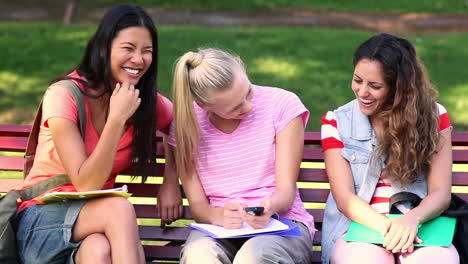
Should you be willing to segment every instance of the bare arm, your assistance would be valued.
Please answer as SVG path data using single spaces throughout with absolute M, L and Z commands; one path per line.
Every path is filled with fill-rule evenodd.
M 166 223 L 169 224 L 173 221 L 181 217 L 183 214 L 182 198 L 174 161 L 173 147 L 170 147 L 167 141 L 167 137 L 165 134 L 163 137 L 163 141 L 165 152 L 165 159 L 166 161 L 165 166 L 163 183 L 161 186 L 157 196 L 158 198 L 157 206 L 160 213 L 161 221 L 161 226 L 165 226 Z
M 276 135 L 276 159 L 275 163 L 276 183 L 276 189 L 271 199 L 271 211 L 274 213 L 280 213 L 289 210 L 295 200 L 297 179 L 299 174 L 300 164 L 302 160 L 304 144 L 304 128 L 302 118 L 303 117 L 299 116 L 294 119 Z
M 378 213 L 371 208 L 369 204 L 364 201 L 355 194 L 353 178 L 350 166 L 347 160 L 342 157 L 341 153 L 342 149 L 340 148 L 333 149 L 329 149 L 324 151 L 326 169 L 330 183 L 331 191 L 339 209 L 342 213 L 350 219 L 356 222 L 378 231 L 384 235 L 389 224 L 388 218 Z
M 87 156 L 84 143 L 77 126 L 72 121 L 61 118 L 50 118 L 48 121 L 54 143 L 63 165 L 73 184 L 78 191 L 85 191 L 101 189 L 110 175 L 120 139 L 124 131 L 126 121 L 135 111 L 138 107 L 140 102 L 139 91 L 126 84 L 115 88 L 111 97 L 109 115 L 97 145 L 91 155 Z
M 413 216 L 414 216 L 420 219 L 421 222 L 425 222 L 439 216 L 449 205 L 451 197 L 452 173 L 452 155 L 451 132 L 449 128 L 441 132 L 438 149 L 439 151 L 431 157 L 431 166 L 427 177 L 428 187 L 428 195 L 421 201 L 420 205 L 416 207 L 407 214 Z

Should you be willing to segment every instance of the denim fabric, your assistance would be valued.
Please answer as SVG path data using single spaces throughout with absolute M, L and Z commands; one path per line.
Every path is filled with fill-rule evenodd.
M 372 154 L 378 144 L 377 136 L 370 123 L 369 118 L 360 111 L 357 100 L 354 100 L 334 111 L 338 129 L 339 136 L 344 144 L 342 151 L 342 155 L 349 163 L 352 173 L 356 195 L 369 204 L 373 195 L 380 175 L 384 166 L 385 157 L 373 157 Z M 346 232 L 351 221 L 339 211 L 332 194 L 330 193 L 326 205 L 322 233 L 322 263 L 329 263 L 331 252 L 337 239 Z M 392 183 L 392 188 L 396 192 L 407 191 L 412 192 L 423 198 L 427 196 L 427 185 L 426 178 L 422 175 L 418 175 L 416 182 L 407 186 L 403 186 L 396 183 Z M 371 159 L 376 158 L 372 163 L 374 166 L 370 167 Z
M 75 243 L 71 242 L 73 227 L 82 207 L 88 200 L 76 200 L 74 201 L 60 202 L 42 205 L 35 205 L 28 208 L 21 212 L 18 216 L 17 239 L 18 254 L 22 263 L 33 264 L 53 264 L 74 263 L 73 258 L 81 242 Z

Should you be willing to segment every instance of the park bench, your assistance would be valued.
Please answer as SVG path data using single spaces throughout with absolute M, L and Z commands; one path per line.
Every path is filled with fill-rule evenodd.
M 141 241 L 143 241 L 145 253 L 148 263 L 177 263 L 181 247 L 188 235 L 190 229 L 183 224 L 189 222 L 191 218 L 190 211 L 185 201 L 183 221 L 179 220 L 164 229 L 159 226 L 159 216 L 155 208 L 155 195 L 157 194 L 164 166 L 162 162 L 155 167 L 154 179 L 145 184 L 140 184 L 139 180 L 123 182 L 119 180 L 117 186 L 127 185 L 134 197 L 146 197 L 140 200 L 132 198 L 137 216 L 139 220 Z M 298 184 L 301 196 L 309 213 L 314 216 L 317 231 L 314 240 L 314 263 L 320 263 L 320 255 L 321 231 L 325 203 L 329 190 L 328 179 L 323 164 L 323 154 L 320 147 L 320 132 L 306 132 L 303 159 Z M 22 155 L 11 156 L 11 152 L 18 153 L 24 152 L 31 126 L 25 125 L 0 125 L 0 152 L 0 173 L 4 174 L 8 171 L 23 171 L 23 159 Z M 452 139 L 454 164 L 464 164 L 468 166 L 468 133 L 453 133 Z M 464 200 L 468 201 L 468 170 L 465 166 L 464 172 L 454 171 L 453 178 L 454 192 L 459 194 Z M 21 186 L 22 179 L 10 179 L 0 178 L 0 192 L 4 193 L 11 189 L 17 188 Z M 160 157 L 163 157 L 161 145 L 158 152 Z

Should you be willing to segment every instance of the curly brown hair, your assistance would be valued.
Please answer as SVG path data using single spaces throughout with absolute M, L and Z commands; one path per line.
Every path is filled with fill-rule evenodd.
M 383 68 L 384 80 L 389 89 L 389 93 L 382 110 L 377 116 L 383 127 L 377 134 L 379 145 L 374 153 L 373 164 L 377 157 L 386 156 L 386 166 L 385 170 L 386 176 L 404 185 L 413 183 L 419 174 L 427 175 L 430 165 L 431 156 L 436 153 L 439 140 L 439 115 L 436 101 L 437 91 L 429 80 L 425 67 L 416 54 L 415 48 L 408 40 L 388 34 L 379 34 L 372 37 L 358 47 L 354 54 L 353 61 L 354 66 L 363 59 L 367 59 L 380 62 Z

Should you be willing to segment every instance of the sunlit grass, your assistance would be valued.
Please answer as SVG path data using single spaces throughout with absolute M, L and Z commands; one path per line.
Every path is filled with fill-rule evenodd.
M 361 31 L 317 28 L 247 27 L 210 28 L 194 26 L 159 26 L 160 43 L 159 62 L 159 89 L 164 95 L 171 97 L 172 70 L 175 60 L 185 52 L 200 47 L 218 47 L 238 53 L 246 64 L 250 79 L 254 84 L 285 88 L 297 94 L 311 113 L 307 128 L 310 131 L 319 131 L 322 115 L 328 110 L 334 109 L 353 98 L 350 86 L 350 79 L 352 75 L 352 53 L 358 45 L 373 34 Z M 67 27 L 51 23 L 0 23 L 0 48 L 6 56 L 2 56 L 0 67 L 0 123 L 27 124 L 31 122 L 39 101 L 50 81 L 74 68 L 79 62 L 87 41 L 95 29 L 95 25 L 74 25 Z M 440 101 L 448 110 L 456 131 L 468 131 L 468 114 L 466 108 L 468 89 L 468 71 L 464 58 L 468 58 L 468 32 L 457 34 L 413 35 L 406 36 L 413 42 L 426 65 L 432 80 L 437 86 L 440 92 Z
M 179 8 L 196 8 L 219 9 L 229 9 L 245 11 L 260 9 L 285 8 L 293 7 L 294 8 L 312 8 L 321 11 L 341 11 L 364 12 L 418 12 L 457 13 L 464 13 L 468 12 L 468 5 L 465 0 L 395 0 L 391 1 L 375 0 L 335 0 L 331 1 L 315 0 L 238 0 L 234 1 L 230 0 L 159 0 L 156 2 L 153 0 L 133 0 L 132 3 L 147 6 L 151 6 Z M 125 0 L 80 0 L 79 4 L 94 3 L 116 4 L 119 3 L 129 3 Z M 50 0 L 47 2 L 57 2 L 62 0 Z

